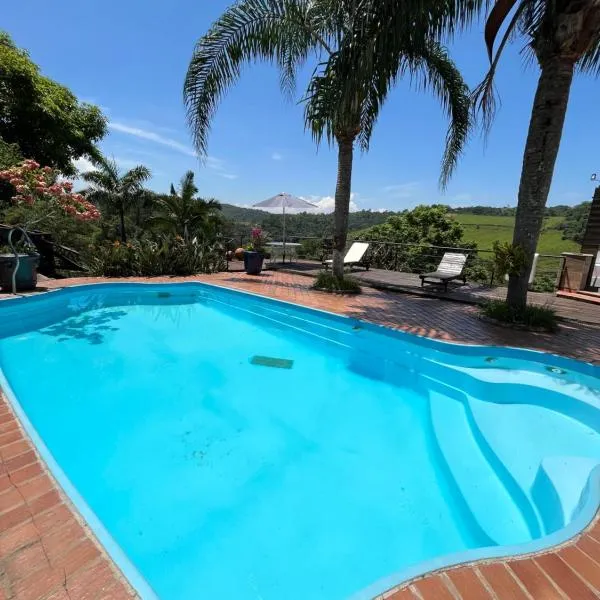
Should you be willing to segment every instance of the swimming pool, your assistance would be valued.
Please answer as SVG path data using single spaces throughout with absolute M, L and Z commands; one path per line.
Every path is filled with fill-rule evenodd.
M 600 368 L 531 351 L 447 344 L 396 332 L 359 321 L 212 286 L 192 283 L 167 285 L 124 284 L 81 287 L 0 303 L 0 366 L 5 389 L 52 468 L 107 548 L 142 596 L 170 599 L 207 597 L 225 599 L 334 599 L 371 597 L 412 574 L 453 561 L 534 549 L 565 539 L 587 524 L 598 506 L 598 486 L 591 485 L 600 456 Z

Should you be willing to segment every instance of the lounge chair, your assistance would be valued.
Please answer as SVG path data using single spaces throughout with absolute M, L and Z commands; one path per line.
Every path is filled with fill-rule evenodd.
M 344 257 L 344 265 L 347 265 L 351 267 L 355 265 L 363 266 L 367 271 L 369 268 L 369 262 L 364 261 L 364 256 L 369 247 L 369 244 L 364 242 L 354 242 Z M 333 260 L 330 259 L 323 261 L 326 271 L 329 266 L 333 264 Z
M 457 253 L 445 253 L 436 271 L 420 275 L 421 283 L 422 288 L 425 282 L 436 283 L 441 282 L 444 286 L 444 291 L 447 291 L 449 281 L 460 279 L 466 285 L 466 276 L 463 272 L 467 257 L 465 254 Z

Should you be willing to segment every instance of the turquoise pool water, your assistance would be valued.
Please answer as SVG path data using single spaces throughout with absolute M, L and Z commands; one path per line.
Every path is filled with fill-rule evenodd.
M 600 368 L 547 355 L 510 349 L 465 347 L 425 340 L 352 320 L 202 284 L 156 285 L 123 284 L 74 288 L 38 297 L 0 302 L 0 367 L 14 399 L 60 469 L 133 566 L 161 599 L 343 600 L 365 589 L 375 592 L 411 567 L 446 555 L 530 543 L 568 528 L 590 502 L 589 476 L 600 461 Z M 294 361 L 289 369 L 251 364 L 256 356 Z

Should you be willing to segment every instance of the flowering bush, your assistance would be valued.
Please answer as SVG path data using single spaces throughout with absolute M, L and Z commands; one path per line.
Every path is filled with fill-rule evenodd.
M 39 202 L 47 205 L 50 210 L 49 217 L 55 208 L 79 220 L 86 221 L 96 221 L 101 217 L 98 209 L 81 195 L 72 191 L 72 183 L 67 181 L 57 181 L 57 173 L 50 167 L 42 167 L 35 161 L 25 159 L 22 163 L 4 170 L 0 171 L 0 179 L 9 183 L 15 188 L 16 194 L 12 197 L 12 201 L 19 204 L 25 204 L 31 206 Z

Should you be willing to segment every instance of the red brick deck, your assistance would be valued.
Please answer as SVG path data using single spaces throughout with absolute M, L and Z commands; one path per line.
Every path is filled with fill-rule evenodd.
M 47 471 L 5 400 L 0 397 L 0 600 L 38 600 L 130 599 L 134 594 Z M 261 277 L 251 278 L 242 274 L 224 273 L 195 279 L 254 292 L 383 324 L 422 335 L 460 342 L 521 346 L 549 351 L 600 364 L 600 328 L 575 324 L 563 325 L 559 333 L 553 335 L 515 332 L 479 321 L 475 307 L 416 296 L 407 296 L 368 289 L 360 296 L 350 298 L 326 295 L 309 289 L 311 281 L 304 277 L 278 272 L 267 272 Z M 586 532 L 560 547 L 545 553 L 518 559 L 485 561 L 440 571 L 407 583 L 381 597 L 393 600 L 536 600 L 600 598 L 600 520 L 596 519 Z M 106 280 L 76 279 L 46 282 L 48 289 Z M 150 281 L 181 281 L 176 278 Z

